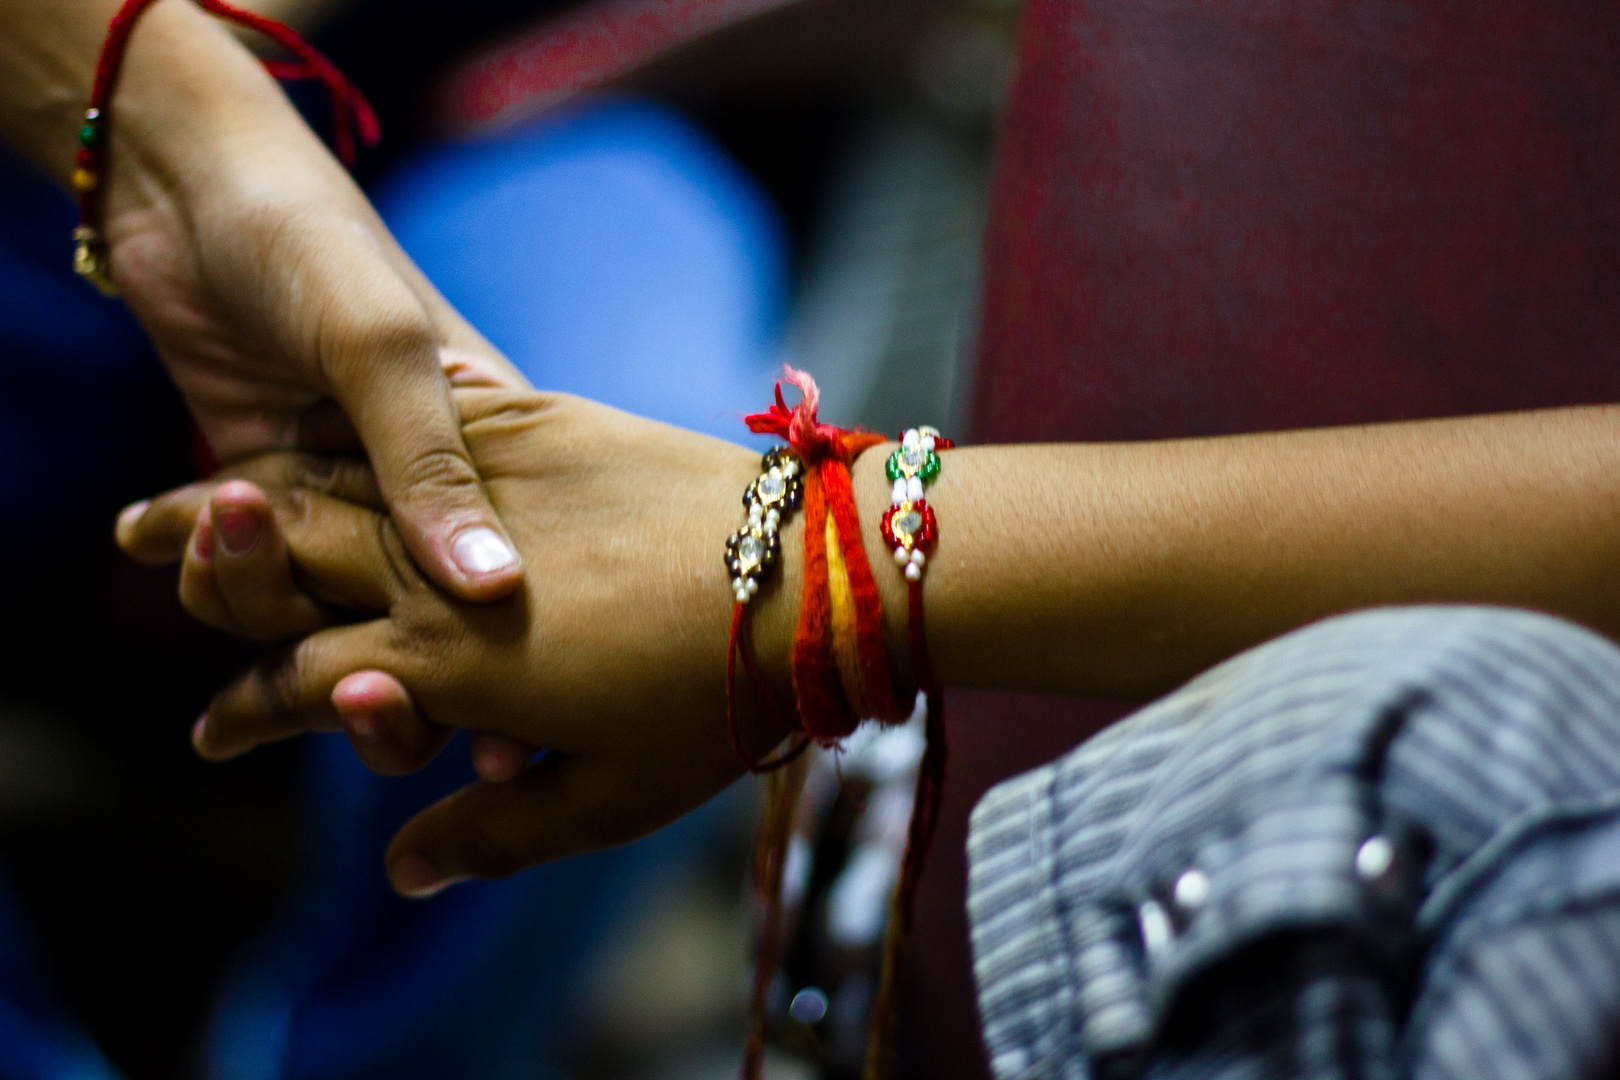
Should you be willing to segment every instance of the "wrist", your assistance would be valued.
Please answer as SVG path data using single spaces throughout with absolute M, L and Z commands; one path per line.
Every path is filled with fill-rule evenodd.
M 111 174 L 105 196 L 109 222 L 122 209 L 148 202 L 153 184 L 202 208 L 211 189 L 240 179 L 240 162 L 277 160 L 287 139 L 316 141 L 281 90 L 254 55 L 217 19 L 185 0 L 159 0 L 135 27 L 111 103 Z
M 74 167 L 78 133 L 89 101 L 98 58 L 120 0 L 0 0 L 0 135 L 66 187 Z M 258 67 L 243 47 L 213 25 L 210 18 L 185 0 L 160 0 L 141 18 L 133 33 L 114 104 L 120 149 L 138 148 L 148 157 L 154 142 L 199 142 L 199 111 L 220 112 L 244 74 Z
M 880 596 L 889 666 L 896 693 L 908 702 L 918 689 L 911 668 L 908 639 L 908 597 L 905 579 L 896 569 L 877 525 L 889 506 L 890 487 L 884 475 L 884 462 L 895 447 L 886 443 L 862 453 L 851 468 L 851 482 L 862 527 L 862 539 Z M 795 698 L 791 662 L 792 644 L 798 621 L 804 577 L 804 526 L 802 513 L 794 513 L 780 529 L 781 553 L 779 572 L 771 574 L 750 604 L 749 640 L 763 677 L 783 712 L 791 712 Z M 757 472 L 757 458 L 748 477 Z

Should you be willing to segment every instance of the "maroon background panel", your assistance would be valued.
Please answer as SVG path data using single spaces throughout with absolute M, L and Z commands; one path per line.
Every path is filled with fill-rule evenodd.
M 1611 0 L 1548 2 L 1098 0 L 1032 0 L 1021 44 L 1020 71 L 1005 129 L 988 251 L 986 311 L 975 423 L 980 440 L 1133 439 L 1407 418 L 1620 398 L 1620 7 Z
M 1610 0 L 1244 0 L 1029 0 L 1004 129 L 987 240 L 984 319 L 973 428 L 978 441 L 1119 440 L 1217 434 L 1620 400 L 1620 5 Z M 951 699 L 952 757 L 942 832 L 923 885 L 909 991 L 917 1075 L 951 1079 L 987 1076 L 975 1013 L 963 902 L 965 821 L 972 804 L 992 782 L 1059 755 L 1121 712 L 1117 705 L 960 694 Z

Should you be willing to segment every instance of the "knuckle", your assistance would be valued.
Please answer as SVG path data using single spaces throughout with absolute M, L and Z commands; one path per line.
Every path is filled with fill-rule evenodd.
M 459 448 L 439 447 L 417 454 L 405 466 L 398 477 L 408 499 L 412 492 L 428 492 L 477 490 L 480 480 L 469 459 Z
M 341 488 L 343 460 L 335 457 L 317 454 L 301 453 L 294 460 L 290 478 L 292 486 L 309 489 L 319 493 L 329 495 Z
M 274 515 L 279 525 L 285 529 L 300 529 L 308 524 L 315 510 L 314 503 L 314 493 L 307 488 L 295 487 L 277 490 L 269 495 Z
M 546 415 L 566 405 L 569 395 L 528 390 L 502 389 L 480 389 L 457 392 L 454 396 L 468 437 L 530 427 Z
M 437 336 L 423 312 L 401 306 L 396 310 L 384 310 L 368 318 L 358 318 L 352 306 L 346 306 L 341 311 L 329 310 L 320 321 L 317 333 L 317 350 L 324 363 L 331 365 L 335 375 L 349 368 L 368 370 L 380 365 L 394 365 L 409 358 L 437 370 Z

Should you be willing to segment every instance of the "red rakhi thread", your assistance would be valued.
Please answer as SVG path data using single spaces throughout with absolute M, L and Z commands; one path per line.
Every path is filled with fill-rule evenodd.
M 827 517 L 832 517 L 855 603 L 865 685 L 861 697 L 878 706 L 880 718 L 892 722 L 905 716 L 896 704 L 882 640 L 881 605 L 863 545 L 848 472 L 849 464 L 863 451 L 884 441 L 875 433 L 846 430 L 818 422 L 819 390 L 809 374 L 787 367 L 783 379 L 800 390 L 801 400 L 792 410 L 786 406 L 780 381 L 775 388 L 775 402 L 766 412 L 744 418 L 751 431 L 783 438 L 805 466 L 804 582 L 791 656 L 795 693 L 805 734 L 826 746 L 852 733 L 860 720 L 851 709 L 831 652 L 831 615 L 828 596 Z
M 135 25 L 156 0 L 125 0 L 112 18 L 97 63 L 89 104 L 80 131 L 72 183 L 79 196 L 80 222 L 74 231 L 76 272 L 108 297 L 119 293 L 110 274 L 99 189 L 106 173 L 109 130 L 109 107 Z M 334 150 L 345 166 L 354 164 L 356 128 L 361 142 L 372 147 L 380 139 L 380 126 L 374 111 L 356 86 L 334 65 L 286 25 L 220 0 L 196 0 L 199 6 L 210 13 L 267 36 L 294 55 L 295 61 L 267 60 L 264 66 L 277 79 L 318 79 L 326 86 L 332 102 Z
M 773 767 L 793 761 L 813 741 L 833 747 L 865 718 L 897 723 L 911 715 L 892 688 L 877 581 L 866 556 L 848 468 L 859 453 L 884 441 L 873 433 L 845 431 L 818 421 L 819 392 L 810 376 L 787 367 L 783 378 L 801 391 L 801 402 L 789 410 L 778 382 L 772 407 L 746 418 L 750 431 L 782 437 L 803 467 L 802 498 L 805 513 L 804 582 L 792 649 L 793 682 L 802 734 Z M 892 510 L 882 520 L 882 535 L 895 551 L 908 585 L 908 652 L 926 703 L 926 742 L 900 878 L 893 896 L 879 992 L 874 1004 L 866 1071 L 867 1080 L 885 1080 L 893 1074 L 899 969 L 913 923 L 916 891 L 938 821 L 946 762 L 942 696 L 929 663 L 922 613 L 921 571 L 938 533 L 934 515 L 922 500 L 922 487 L 938 473 L 937 450 L 954 445 L 929 428 L 927 456 L 917 456 L 918 432 L 908 432 L 888 467 L 892 478 L 896 459 L 904 463 Z M 766 994 L 777 965 L 782 933 L 781 871 L 799 786 L 774 777 L 755 854 L 755 887 L 766 904 L 765 926 L 756 968 L 744 1073 L 745 1080 L 758 1080 L 764 1057 Z M 758 587 L 734 575 L 736 597 L 727 667 L 728 720 L 737 754 L 750 769 L 760 768 L 746 753 L 736 721 L 733 657 L 741 655 L 757 692 L 771 701 L 753 674 L 742 638 L 746 605 Z M 728 545 L 728 566 L 736 575 L 739 562 L 731 556 L 741 532 Z

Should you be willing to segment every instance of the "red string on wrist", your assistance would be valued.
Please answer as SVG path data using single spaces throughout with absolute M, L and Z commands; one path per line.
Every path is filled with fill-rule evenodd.
M 793 683 L 803 735 L 775 766 L 795 758 L 812 740 L 833 747 L 866 718 L 899 723 L 914 712 L 894 693 L 877 582 L 867 558 L 848 468 L 858 454 L 884 440 L 873 433 L 845 431 L 817 421 L 818 391 L 809 376 L 788 368 L 784 380 L 800 388 L 801 402 L 789 410 L 778 383 L 772 408 L 746 418 L 751 431 L 783 437 L 804 465 L 804 581 L 791 655 Z M 915 896 L 939 818 L 946 761 L 942 699 L 927 652 L 919 563 L 908 569 L 908 650 L 916 681 L 924 693 L 926 740 L 901 872 L 892 901 L 879 991 L 874 1002 L 865 1080 L 887 1080 L 894 1072 L 899 967 L 911 934 Z M 774 777 L 755 856 L 755 885 L 768 906 L 755 975 L 744 1078 L 758 1080 L 763 1061 L 766 995 L 781 951 L 781 870 L 799 785 Z M 733 619 L 727 669 L 728 716 L 739 757 L 752 768 L 736 726 L 732 656 L 749 657 L 741 640 L 746 604 L 740 592 Z M 941 437 L 939 450 L 952 445 Z
M 731 632 L 731 643 L 728 649 L 726 667 L 728 729 L 734 753 L 751 773 L 764 774 L 776 771 L 800 756 L 810 744 L 810 738 L 797 738 L 787 751 L 763 760 L 755 760 L 747 749 L 742 736 L 735 697 L 735 658 L 741 657 L 746 675 L 755 693 L 762 701 L 782 730 L 792 730 L 797 726 L 781 713 L 774 696 L 758 671 L 743 633 L 746 604 L 739 602 L 734 605 Z
M 110 105 L 137 21 L 157 0 L 125 0 L 111 19 L 98 59 L 72 181 L 79 195 L 80 223 L 76 231 L 75 270 L 109 296 L 117 293 L 108 269 L 103 224 L 101 189 L 106 172 L 110 130 Z M 318 79 L 326 86 L 333 109 L 333 141 L 335 153 L 346 166 L 355 163 L 356 137 L 369 148 L 380 140 L 380 127 L 376 114 L 357 87 L 334 65 L 286 25 L 220 0 L 195 0 L 205 11 L 267 36 L 294 56 L 294 60 L 267 59 L 264 66 L 277 79 Z
M 902 704 L 894 691 L 889 667 L 879 591 L 866 552 L 847 465 L 841 461 L 831 460 L 823 463 L 821 474 L 828 510 L 834 521 L 853 601 L 863 697 L 871 714 L 860 719 L 874 719 L 890 724 L 903 722 L 912 714 L 912 708 Z M 851 460 L 861 452 L 883 442 L 881 436 L 869 433 L 853 433 L 844 438 Z
M 820 464 L 807 462 L 804 503 L 804 559 L 800 609 L 791 649 L 793 683 L 800 720 L 807 735 L 825 746 L 853 732 L 858 723 L 843 694 L 831 649 L 831 615 L 828 588 L 829 571 L 826 546 L 827 508 Z
M 380 141 L 380 124 L 374 111 L 359 89 L 321 53 L 285 24 L 219 0 L 195 0 L 204 10 L 268 37 L 297 58 L 294 62 L 275 60 L 265 61 L 265 66 L 274 78 L 289 80 L 319 79 L 326 87 L 332 108 L 334 153 L 347 166 L 352 166 L 356 158 L 356 132 L 362 145 L 373 147 Z

